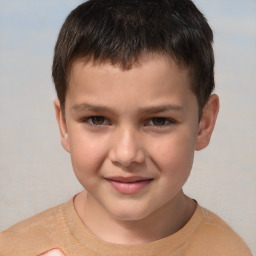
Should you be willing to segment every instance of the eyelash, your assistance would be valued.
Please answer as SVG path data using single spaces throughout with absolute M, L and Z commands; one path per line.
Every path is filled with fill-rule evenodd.
M 175 120 L 167 118 L 161 117 L 152 117 L 154 118 L 150 118 L 147 122 L 146 121 L 144 126 L 153 126 L 157 128 L 163 128 L 167 126 L 169 126 L 175 124 Z M 102 116 L 90 116 L 90 117 L 83 119 L 82 122 L 94 127 L 98 127 L 106 125 L 111 125 L 111 122 L 109 120 Z M 102 118 L 103 120 L 104 121 L 100 124 L 95 124 L 93 121 L 94 118 Z M 156 125 L 152 122 L 156 121 L 156 119 L 160 119 L 157 121 L 164 121 L 164 124 L 162 125 Z
M 147 124 L 152 123 L 152 124 L 148 125 L 150 126 L 153 126 L 159 128 L 161 128 L 172 125 L 176 122 L 172 119 L 170 119 L 162 117 L 154 117 L 150 119 L 147 123 Z M 156 119 L 161 119 L 159 120 L 164 121 L 164 124 L 157 125 L 153 124 L 153 120 L 155 119 L 156 122 Z
M 87 123 L 87 124 L 92 126 L 99 127 L 103 125 L 110 125 L 110 123 L 105 117 L 101 116 L 91 116 L 87 118 L 86 118 L 81 122 L 86 123 Z M 93 123 L 93 119 L 95 118 L 103 118 L 103 120 L 104 120 L 102 124 L 97 124 Z M 107 123 L 104 122 L 108 121 L 107 122 Z

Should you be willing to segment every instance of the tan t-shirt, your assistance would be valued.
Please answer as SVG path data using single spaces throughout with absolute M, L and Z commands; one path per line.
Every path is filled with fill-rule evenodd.
M 194 214 L 190 220 L 181 230 L 170 236 L 157 241 L 138 245 L 122 245 L 114 244 L 103 241 L 86 228 L 82 222 L 74 209 L 73 200 L 71 200 L 66 203 L 57 206 L 19 223 L 0 233 L 0 256 L 60 256 L 64 255 L 69 256 L 97 256 L 101 255 L 108 256 L 185 256 L 252 256 L 251 252 L 243 241 L 224 221 L 214 214 L 198 205 Z

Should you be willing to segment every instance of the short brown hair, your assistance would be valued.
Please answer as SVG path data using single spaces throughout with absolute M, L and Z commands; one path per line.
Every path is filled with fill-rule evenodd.
M 142 54 L 161 54 L 173 57 L 177 63 L 181 64 L 189 68 L 191 72 L 191 89 L 197 97 L 200 116 L 203 108 L 214 88 L 214 56 L 212 46 L 213 38 L 213 34 L 211 29 L 203 15 L 190 0 L 90 0 L 82 4 L 72 11 L 65 21 L 60 31 L 56 45 L 52 69 L 52 74 L 58 96 L 63 110 L 64 110 L 66 92 L 67 92 L 69 70 L 74 60 L 79 57 L 97 62 L 109 61 L 113 64 L 119 64 L 122 68 L 127 69 L 131 67 L 133 63 L 137 61 Z

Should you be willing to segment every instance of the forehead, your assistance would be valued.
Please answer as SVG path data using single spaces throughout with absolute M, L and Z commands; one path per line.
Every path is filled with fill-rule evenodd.
M 187 78 L 187 82 L 191 85 L 190 77 L 191 73 L 190 68 L 183 64 L 175 60 L 171 56 L 167 56 L 162 54 L 150 53 L 142 54 L 138 59 L 133 61 L 131 66 L 124 67 L 121 63 L 114 63 L 110 60 L 103 60 L 105 61 L 88 59 L 82 57 L 74 59 L 71 64 L 69 70 L 68 83 L 68 87 L 72 85 L 76 81 L 87 76 L 89 80 L 91 76 L 92 77 L 97 73 L 107 77 L 119 73 L 124 77 L 130 75 L 131 79 L 136 78 L 136 74 L 143 74 L 149 77 L 160 75 L 165 75 L 169 73 L 174 78 L 182 76 Z
M 70 109 L 78 105 L 83 104 L 108 106 L 109 108 L 127 112 L 134 113 L 140 109 L 144 109 L 148 107 L 155 107 L 167 105 L 177 106 L 185 110 L 191 101 L 195 101 L 195 96 L 190 87 L 190 81 L 189 70 L 178 65 L 173 59 L 160 56 L 153 56 L 151 57 L 146 57 L 137 62 L 129 69 L 123 69 L 118 65 L 114 65 L 110 63 L 104 63 L 86 62 L 82 59 L 78 59 L 73 63 L 70 74 L 69 84 L 69 88 L 67 92 L 66 105 Z
M 175 66 L 174 65 L 178 68 L 190 71 L 190 69 L 189 65 L 184 62 L 173 57 L 169 54 L 160 53 L 152 52 L 143 52 L 145 53 L 140 53 L 137 57 L 131 58 L 132 59 L 126 62 L 128 63 L 123 63 L 122 60 L 110 59 L 105 59 L 100 57 L 96 59 L 95 60 L 93 56 L 75 56 L 71 62 L 70 61 L 67 76 L 68 80 L 70 79 L 71 75 L 74 70 L 74 66 L 77 66 L 77 64 L 82 65 L 86 65 L 89 67 L 98 67 L 102 69 L 103 68 L 107 66 L 110 66 L 118 68 L 123 71 L 128 71 L 132 69 L 140 67 L 148 63 L 153 63 L 153 62 L 157 63 L 161 62 L 171 66 Z

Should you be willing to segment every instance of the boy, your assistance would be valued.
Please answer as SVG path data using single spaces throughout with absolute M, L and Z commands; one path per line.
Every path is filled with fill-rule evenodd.
M 79 181 L 85 189 L 67 203 L 55 207 L 12 227 L 0 234 L 0 255 L 69 255 L 204 255 L 251 255 L 250 251 L 239 236 L 222 220 L 214 214 L 198 205 L 196 201 L 183 194 L 182 188 L 188 177 L 192 167 L 194 151 L 203 149 L 208 145 L 218 113 L 219 103 L 217 95 L 212 94 L 214 87 L 214 60 L 212 46 L 213 37 L 212 32 L 206 20 L 190 0 L 91 0 L 76 8 L 68 17 L 63 25 L 56 45 L 53 66 L 53 77 L 58 97 L 55 101 L 55 109 L 60 131 L 62 146 L 70 153 L 74 171 Z

